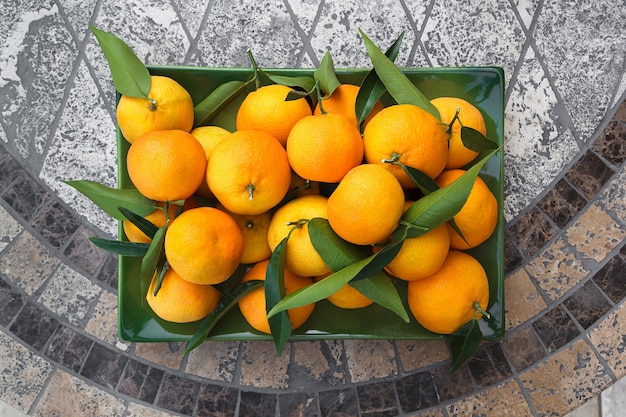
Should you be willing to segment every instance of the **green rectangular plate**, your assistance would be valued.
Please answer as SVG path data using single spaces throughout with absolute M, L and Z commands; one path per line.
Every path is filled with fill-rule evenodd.
M 487 128 L 487 136 L 503 145 L 504 103 L 504 72 L 499 67 L 460 67 L 456 68 L 435 68 L 403 69 L 411 81 L 430 99 L 440 96 L 453 96 L 463 98 L 478 107 L 483 113 Z M 393 313 L 376 305 L 356 310 L 342 310 L 325 301 L 317 302 L 314 313 L 307 322 L 293 333 L 292 340 L 340 339 L 437 339 L 447 337 L 429 332 L 413 320 L 407 324 Z M 140 258 L 119 256 L 118 318 L 120 338 L 128 342 L 189 341 L 199 323 L 177 324 L 166 322 L 156 317 L 147 304 L 143 302 L 139 284 Z M 490 239 L 477 248 L 468 251 L 480 261 L 488 275 L 490 287 L 489 321 L 479 320 L 484 339 L 495 340 L 504 336 L 504 223 L 502 206 L 503 202 L 503 152 L 500 151 L 489 160 L 481 172 L 482 177 L 496 197 L 500 207 L 497 227 Z M 195 103 L 199 102 L 211 91 L 224 82 L 235 80 L 245 81 L 252 75 L 252 69 L 184 67 L 154 67 L 148 68 L 152 74 L 168 76 L 176 80 L 190 92 Z M 246 323 L 237 308 L 233 308 L 214 328 L 208 338 L 214 340 L 271 340 L 270 336 L 256 332 Z M 133 188 L 126 171 L 125 162 L 129 144 L 117 130 L 119 188 Z M 339 81 L 358 85 L 367 74 L 367 69 L 337 70 Z M 311 76 L 314 69 L 266 69 L 268 73 L 291 76 Z M 234 131 L 233 115 L 212 122 Z M 406 282 L 396 280 L 399 293 L 404 299 L 406 294 Z M 243 265 L 231 279 L 238 280 L 244 271 Z M 119 236 L 124 239 L 123 231 L 120 223 Z

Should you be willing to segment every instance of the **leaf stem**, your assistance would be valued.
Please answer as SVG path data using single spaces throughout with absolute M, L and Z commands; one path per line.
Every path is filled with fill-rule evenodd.
M 459 107 L 457 107 L 455 114 L 453 118 L 449 124 L 448 124 L 446 129 L 446 133 L 450 133 L 452 129 L 452 127 L 455 122 L 455 121 L 459 120 L 459 122 L 462 126 L 462 124 L 458 116 L 461 110 L 461 108 Z
M 400 164 L 399 161 L 399 160 L 402 155 L 395 152 L 393 152 L 390 158 L 384 158 L 380 161 L 383 163 Z
M 258 74 L 259 69 L 250 49 L 249 48 L 246 52 L 251 62 L 252 67 L 253 67 L 255 83 L 255 88 L 258 89 L 261 87 L 259 77 L 257 76 Z
M 487 318 L 488 320 L 491 319 L 491 316 L 487 311 L 483 310 L 478 301 L 476 301 L 473 303 L 473 307 L 475 311 L 474 320 L 476 320 L 478 315 L 481 314 Z
M 322 95 L 322 92 L 318 80 L 316 80 L 315 83 L 315 92 L 316 90 L 318 104 L 321 114 L 326 114 L 326 112 L 323 107 L 322 103 L 324 99 Z

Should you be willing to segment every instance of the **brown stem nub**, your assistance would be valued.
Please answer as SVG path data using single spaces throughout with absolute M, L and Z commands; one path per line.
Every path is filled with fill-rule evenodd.
M 246 187 L 247 193 L 248 191 L 249 200 L 252 201 L 253 199 L 253 195 L 255 188 L 253 184 L 248 184 Z

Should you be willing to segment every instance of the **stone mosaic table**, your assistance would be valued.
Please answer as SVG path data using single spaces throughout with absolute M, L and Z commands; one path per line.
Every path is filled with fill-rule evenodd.
M 612 1 L 579 2 L 550 0 L 470 1 L 331 1 L 309 0 L 128 2 L 34 0 L 26 3 L 0 3 L 0 369 L 0 399 L 26 414 L 37 416 L 463 416 L 467 415 L 514 416 L 563 415 L 591 399 L 626 374 L 626 189 L 626 121 L 625 88 L 626 7 Z M 148 64 L 248 66 L 245 52 L 249 47 L 262 67 L 314 67 L 329 48 L 338 67 L 370 66 L 357 32 L 360 27 L 379 45 L 389 45 L 402 30 L 408 31 L 397 63 L 402 66 L 498 65 L 506 71 L 505 217 L 506 221 L 506 335 L 502 341 L 485 343 L 471 360 L 457 372 L 449 374 L 450 352 L 444 341 L 317 341 L 288 343 L 287 353 L 277 358 L 272 342 L 207 342 L 187 356 L 182 356 L 183 343 L 128 343 L 117 339 L 117 259 L 90 244 L 88 236 L 114 236 L 115 223 L 60 181 L 87 177 L 113 186 L 116 182 L 114 93 L 107 66 L 86 23 L 117 34 Z

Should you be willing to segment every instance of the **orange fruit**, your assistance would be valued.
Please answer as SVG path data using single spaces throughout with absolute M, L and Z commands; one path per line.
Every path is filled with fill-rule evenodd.
M 348 309 L 354 309 L 363 308 L 373 304 L 373 301 L 364 295 L 351 285 L 345 284 L 337 291 L 326 298 L 329 302 L 339 308 Z M 316 282 L 325 278 L 331 274 L 329 273 L 322 276 L 319 276 L 314 278 Z
M 294 199 L 282 206 L 273 214 L 268 230 L 267 239 L 272 252 L 276 247 L 289 233 L 293 229 L 286 245 L 286 254 L 285 262 L 286 268 L 299 275 L 306 276 L 321 275 L 331 271 L 314 248 L 309 237 L 308 226 L 306 222 L 297 226 L 289 223 L 296 223 L 302 220 L 309 220 L 316 217 L 327 218 L 327 198 L 320 195 L 309 195 Z
M 376 244 L 385 241 L 397 226 L 403 211 L 405 199 L 403 190 L 397 179 L 390 172 L 379 165 L 371 164 L 361 164 L 348 172 L 328 199 L 327 212 L 330 225 L 337 235 L 349 242 L 360 245 Z
M 271 332 L 267 316 L 265 295 L 264 288 L 262 287 L 249 292 L 240 299 L 238 304 L 241 312 L 246 321 L 256 330 L 263 333 L 270 334 Z M 285 294 L 289 294 L 297 290 L 313 284 L 313 279 L 309 277 L 302 277 L 285 268 L 284 275 Z M 293 330 L 299 327 L 311 316 L 315 306 L 315 302 L 304 306 L 294 308 L 287 310 L 287 314 Z M 243 276 L 241 282 L 245 282 L 253 280 L 260 280 L 264 281 L 266 278 L 266 272 L 269 260 L 265 260 L 256 264 L 247 272 Z
M 457 227 L 461 230 L 463 238 L 448 224 L 446 224 L 450 235 L 450 248 L 462 250 L 476 247 L 488 239 L 494 233 L 498 219 L 498 201 L 488 187 L 482 178 L 477 177 L 472 188 L 467 200 L 462 208 L 454 217 L 454 221 Z M 460 169 L 444 170 L 436 180 L 439 187 L 443 187 L 453 182 L 466 172 Z
M 213 149 L 220 141 L 231 133 L 227 130 L 218 126 L 202 126 L 195 128 L 190 132 L 201 144 L 205 152 L 206 160 L 208 160 Z M 200 196 L 206 198 L 212 198 L 214 197 L 207 184 L 206 178 L 205 177 L 196 192 Z
M 242 234 L 235 220 L 223 211 L 210 207 L 199 207 L 185 211 L 172 221 L 166 230 L 164 246 L 166 259 L 171 267 L 184 279 L 191 282 L 205 285 L 221 283 L 230 277 L 239 265 L 243 251 L 244 243 Z
M 158 292 L 154 295 L 156 284 L 156 275 L 152 280 L 146 298 L 148 304 L 157 316 L 164 320 L 177 323 L 184 323 L 196 321 L 205 317 L 215 309 L 221 298 L 221 295 L 213 286 L 196 284 L 183 279 L 172 269 L 170 268 L 165 274 Z
M 246 130 L 233 132 L 214 147 L 208 163 L 206 177 L 210 189 L 221 204 L 229 211 L 240 214 L 260 214 L 270 210 L 280 202 L 288 191 L 291 181 L 291 171 L 285 150 L 275 138 L 268 134 L 260 131 Z
M 169 77 L 152 75 L 151 80 L 151 87 L 148 95 L 149 99 L 132 97 L 121 95 L 116 110 L 117 123 L 124 137 L 128 142 L 132 143 L 143 134 L 151 131 L 164 130 L 181 130 L 189 132 L 193 126 L 194 118 L 194 106 L 190 94 L 177 82 Z
M 252 264 L 269 258 L 272 252 L 268 242 L 267 235 L 272 215 L 270 211 L 256 215 L 245 215 L 233 213 L 228 211 L 224 208 L 217 206 L 229 214 L 236 222 L 243 236 L 244 246 L 240 263 L 245 264 Z
M 123 220 L 122 224 L 124 232 L 129 242 L 144 243 L 150 243 L 152 240 L 136 226 L 128 220 Z M 151 213 L 144 217 L 147 220 L 159 228 L 165 226 L 167 222 L 165 211 L 161 202 L 159 209 L 158 207 Z M 171 203 L 168 208 L 168 216 L 172 221 L 176 216 L 179 206 Z
M 339 182 L 348 171 L 362 162 L 363 156 L 363 142 L 358 128 L 345 117 L 338 113 L 328 113 L 304 117 L 297 122 L 290 132 L 286 147 L 290 165 L 300 177 L 310 180 L 330 183 Z
M 352 123 L 359 129 L 359 125 L 355 109 L 356 99 L 359 92 L 359 86 L 350 84 L 340 84 L 333 92 L 330 97 L 324 97 L 322 100 L 322 106 L 325 112 L 339 113 L 346 117 Z M 364 122 L 365 126 L 374 115 L 383 109 L 383 105 L 379 102 L 377 102 Z M 322 113 L 318 102 L 314 110 L 314 114 L 320 114 Z
M 181 130 L 163 130 L 149 132 L 136 139 L 130 147 L 126 159 L 128 174 L 131 180 L 139 192 L 147 198 L 159 201 L 167 201 L 184 200 L 192 195 L 203 180 L 207 162 L 204 151 L 200 143 L 190 134 Z
M 236 118 L 236 130 L 261 130 L 275 137 L 284 147 L 291 129 L 299 119 L 313 114 L 309 103 L 303 98 L 286 101 L 287 96 L 292 88 L 282 85 L 275 84 L 263 86 L 248 94 L 240 105 Z
M 289 192 L 295 194 L 295 197 L 299 197 L 307 195 L 320 195 L 320 186 L 319 182 L 307 180 L 303 179 L 294 172 L 292 172 L 292 178 Z
M 407 292 L 408 305 L 415 319 L 425 328 L 433 332 L 443 334 L 451 334 L 468 322 L 473 318 L 477 310 L 473 304 L 477 302 L 482 311 L 486 311 L 489 300 L 489 282 L 484 269 L 480 263 L 470 255 L 462 251 L 451 250 L 441 268 L 432 275 L 425 278 L 409 282 Z M 479 312 L 477 319 L 483 316 Z
M 445 128 L 437 118 L 419 107 L 408 104 L 400 104 L 387 107 L 374 116 L 365 128 L 363 135 L 365 158 L 368 163 L 381 165 L 392 173 L 400 182 L 404 188 L 416 188 L 401 166 L 384 161 L 397 161 L 404 165 L 420 170 L 431 178 L 435 178 L 444 169 L 448 156 L 448 138 Z
M 424 278 L 434 273 L 441 267 L 447 256 L 450 246 L 450 239 L 447 227 L 443 224 L 419 236 L 405 239 L 399 252 L 395 257 L 385 268 L 386 271 L 397 278 L 407 281 L 411 281 Z
M 464 126 L 472 128 L 486 135 L 486 125 L 482 114 L 479 109 L 467 101 L 460 98 L 452 97 L 439 97 L 430 101 L 439 111 L 442 123 L 448 126 L 458 112 L 457 118 L 449 131 L 449 153 L 445 169 L 461 168 L 473 160 L 479 153 L 465 147 L 461 139 L 461 127 Z

